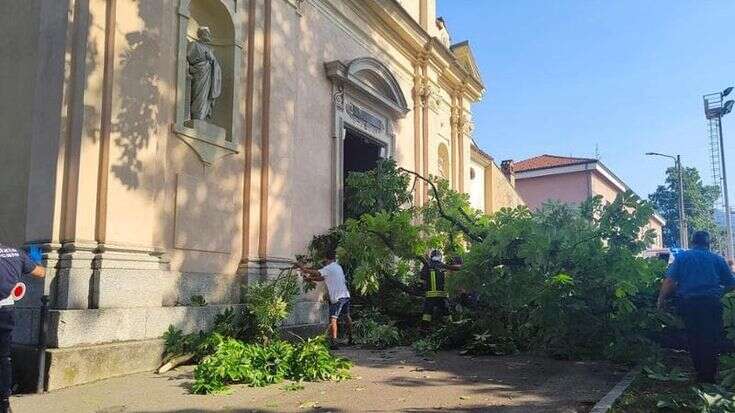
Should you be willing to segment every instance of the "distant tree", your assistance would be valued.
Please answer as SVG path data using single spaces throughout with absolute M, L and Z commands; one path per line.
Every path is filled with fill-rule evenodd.
M 704 185 L 697 168 L 683 168 L 685 214 L 688 224 L 689 234 L 696 230 L 708 230 L 716 241 L 720 238 L 721 229 L 717 225 L 714 219 L 714 213 L 715 203 L 720 194 L 719 187 L 711 185 Z M 678 176 L 676 168 L 672 167 L 666 170 L 665 185 L 659 185 L 654 193 L 649 195 L 649 199 L 654 205 L 657 211 L 666 219 L 667 223 L 663 230 L 663 238 L 666 246 L 679 246 L 680 226 L 678 212 L 679 205 L 678 194 Z

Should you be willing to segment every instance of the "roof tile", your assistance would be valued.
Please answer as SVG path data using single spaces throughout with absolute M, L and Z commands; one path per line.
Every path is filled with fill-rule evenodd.
M 517 162 L 515 162 L 513 168 L 515 172 L 522 172 L 550 168 L 597 162 L 597 159 L 589 158 L 566 157 L 546 154 L 538 156 Z

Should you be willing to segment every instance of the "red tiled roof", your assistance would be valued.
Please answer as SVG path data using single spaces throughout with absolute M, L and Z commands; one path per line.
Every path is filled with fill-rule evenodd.
M 513 168 L 516 173 L 541 169 L 575 165 L 597 162 L 597 159 L 568 157 L 558 156 L 546 154 L 520 161 L 513 164 Z

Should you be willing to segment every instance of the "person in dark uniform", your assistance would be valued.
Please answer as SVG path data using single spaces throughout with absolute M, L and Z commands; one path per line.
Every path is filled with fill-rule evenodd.
M 427 328 L 434 321 L 447 315 L 449 309 L 448 300 L 448 294 L 445 287 L 446 270 L 455 271 L 461 269 L 461 262 L 456 262 L 450 265 L 444 264 L 441 253 L 437 250 L 433 250 L 430 254 L 428 262 L 422 268 L 420 274 L 425 294 L 423 309 L 422 321 Z
M 34 250 L 35 263 L 24 251 L 0 244 L 0 413 L 6 413 L 10 410 L 9 399 L 11 394 L 12 380 L 11 346 L 12 332 L 15 325 L 15 314 L 13 300 L 10 296 L 13 289 L 20 280 L 22 275 L 30 275 L 40 278 L 45 277 L 45 269 L 36 263 L 41 261 L 40 251 Z
M 707 383 L 715 383 L 719 361 L 719 355 L 723 325 L 723 313 L 721 299 L 724 291 L 735 287 L 735 279 L 727 263 L 723 257 L 709 251 L 710 235 L 705 231 L 696 231 L 692 238 L 692 249 L 679 253 L 667 271 L 658 299 L 658 308 L 664 308 L 667 299 L 675 293 L 679 300 L 679 311 L 684 320 L 689 352 L 700 382 Z

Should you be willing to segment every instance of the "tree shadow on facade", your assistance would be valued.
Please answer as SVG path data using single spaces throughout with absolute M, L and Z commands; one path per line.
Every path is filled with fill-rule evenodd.
M 144 26 L 142 30 L 125 33 L 127 46 L 119 55 L 120 70 L 116 74 L 120 77 L 115 82 L 119 84 L 120 96 L 119 109 L 112 124 L 112 131 L 115 135 L 114 143 L 119 149 L 119 155 L 110 169 L 113 175 L 117 177 L 126 188 L 135 189 L 141 185 L 141 175 L 144 170 L 144 163 L 139 157 L 139 153 L 147 149 L 159 124 L 159 108 L 161 94 L 159 90 L 160 77 L 158 64 L 162 56 L 161 51 L 162 46 L 160 30 L 157 26 L 160 22 L 152 21 L 152 17 L 160 14 L 161 7 L 160 1 L 142 0 L 138 2 L 138 16 L 143 20 Z

